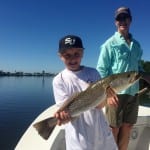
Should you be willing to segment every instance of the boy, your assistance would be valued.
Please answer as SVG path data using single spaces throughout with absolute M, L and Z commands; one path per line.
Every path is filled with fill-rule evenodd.
M 66 148 L 68 150 L 101 150 L 99 149 L 106 150 L 116 150 L 117 147 L 110 129 L 100 108 L 100 106 L 85 112 L 79 116 L 76 120 L 71 121 L 70 117 L 69 112 L 65 111 L 60 113 L 56 113 L 55 116 L 58 120 L 58 125 L 65 124 L 65 128 Z M 88 84 L 98 80 L 100 78 L 99 74 L 96 69 L 80 65 L 83 55 L 84 49 L 80 37 L 73 35 L 68 35 L 64 37 L 59 41 L 59 51 L 58 53 L 60 58 L 64 63 L 66 68 L 62 71 L 54 78 L 53 83 L 53 87 L 56 104 L 60 105 L 71 96 L 76 93 L 85 90 L 88 86 Z

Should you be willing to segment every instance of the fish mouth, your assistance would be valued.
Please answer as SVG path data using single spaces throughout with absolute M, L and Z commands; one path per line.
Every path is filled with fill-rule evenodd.
M 141 78 L 141 74 L 139 73 L 135 73 L 134 79 L 133 77 L 131 80 L 131 82 L 135 82 Z

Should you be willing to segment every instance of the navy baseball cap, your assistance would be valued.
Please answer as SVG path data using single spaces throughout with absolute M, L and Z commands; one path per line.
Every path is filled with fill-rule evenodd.
M 132 19 L 131 12 L 129 8 L 125 7 L 122 7 L 118 8 L 115 12 L 115 19 L 117 19 L 118 18 L 120 14 L 124 14 L 128 16 Z
M 68 35 L 60 39 L 59 44 L 59 51 L 58 49 L 59 53 L 61 53 L 68 49 L 75 48 L 79 48 L 84 49 L 81 38 L 77 36 L 73 35 Z

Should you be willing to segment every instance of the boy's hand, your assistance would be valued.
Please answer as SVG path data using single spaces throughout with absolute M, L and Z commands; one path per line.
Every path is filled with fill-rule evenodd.
M 118 98 L 114 90 L 110 87 L 108 87 L 106 91 L 107 95 L 107 104 L 113 106 L 117 107 L 118 105 Z
M 62 111 L 60 112 L 56 112 L 54 115 L 55 118 L 56 116 L 57 120 L 57 125 L 59 125 L 59 126 L 63 124 L 68 123 L 70 120 L 71 122 L 71 117 L 68 111 Z

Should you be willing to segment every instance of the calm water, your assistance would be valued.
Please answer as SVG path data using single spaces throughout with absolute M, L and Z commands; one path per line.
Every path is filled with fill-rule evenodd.
M 0 149 L 3 150 L 13 150 L 17 143 L 20 138 L 32 121 L 45 109 L 54 103 L 52 92 L 51 81 L 52 83 L 52 78 L 50 77 L 45 77 L 44 79 L 41 77 L 0 77 Z
M 54 102 L 51 83 L 53 78 L 49 77 L 45 77 L 44 79 L 41 77 L 0 77 L 0 149 L 3 150 L 14 150 L 14 148 L 21 137 L 25 131 L 34 119 L 44 110 L 51 105 L 55 103 Z M 147 99 L 142 102 L 142 104 L 150 106 L 150 97 L 149 99 L 145 98 Z

